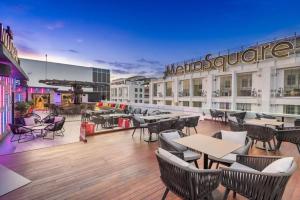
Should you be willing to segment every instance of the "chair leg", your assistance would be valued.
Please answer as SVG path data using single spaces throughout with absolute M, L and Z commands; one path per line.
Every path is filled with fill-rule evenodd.
M 231 189 L 226 188 L 226 190 L 224 194 L 223 200 L 227 200 L 230 190 Z
M 132 134 L 132 138 L 133 137 L 136 130 L 136 128 L 134 128 L 134 130 Z
M 169 189 L 167 187 L 163 195 L 162 200 L 165 200 L 167 195 L 169 191 Z
M 233 192 L 233 198 L 236 198 L 236 192 Z
M 210 170 L 213 164 L 213 161 L 211 159 L 209 162 L 209 167 L 208 167 Z
M 220 168 L 219 167 L 219 162 L 217 162 L 216 169 Z
M 267 142 L 270 150 L 271 152 L 273 149 L 270 142 Z
M 281 146 L 282 142 L 283 141 L 277 141 L 276 149 L 278 152 Z M 300 152 L 300 151 L 299 150 L 299 152 Z
M 197 161 L 196 159 L 194 162 L 194 163 L 197 168 L 199 168 Z
M 194 129 L 197 135 L 197 130 L 195 126 Z

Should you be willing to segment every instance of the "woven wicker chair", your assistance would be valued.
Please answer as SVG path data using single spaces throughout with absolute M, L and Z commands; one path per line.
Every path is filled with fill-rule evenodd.
M 220 163 L 221 164 L 226 166 L 230 166 L 231 164 L 235 162 L 235 158 L 234 160 L 235 155 L 248 155 L 249 150 L 252 143 L 252 139 L 250 137 L 246 137 L 245 144 L 245 146 L 243 146 L 236 150 L 231 153 L 230 155 L 233 155 L 233 158 L 231 159 L 230 160 L 231 156 L 230 156 L 223 158 L 217 158 L 212 156 L 208 156 L 210 162 L 209 163 L 209 168 L 211 168 L 213 163 L 215 163 L 216 161 L 217 165 L 216 168 L 218 168 Z M 223 140 L 222 139 L 222 135 L 221 132 L 216 132 L 212 137 Z
M 241 164 L 256 170 L 260 172 L 255 172 L 239 169 L 234 169 L 228 168 L 222 169 L 222 179 L 221 183 L 226 189 L 225 194 L 223 200 L 227 199 L 230 190 L 243 196 L 249 199 L 258 200 L 280 200 L 283 194 L 287 183 L 290 177 L 295 171 L 297 167 L 296 162 L 293 162 L 293 164 L 287 173 L 263 173 L 259 171 L 261 171 L 267 166 L 274 161 L 281 157 L 263 157 L 251 156 L 237 155 L 237 163 Z
M 137 128 L 140 128 L 140 140 L 143 133 L 144 135 L 144 129 L 148 128 L 148 124 L 144 122 L 146 121 L 142 119 L 139 116 L 135 115 L 132 117 L 133 127 L 134 125 L 134 130 L 132 134 L 132 138 L 133 137 L 135 132 Z
M 276 151 L 277 150 L 279 150 L 282 143 L 283 142 L 288 142 L 296 145 L 299 152 L 300 154 L 300 127 L 292 128 L 286 128 L 282 130 L 277 130 L 275 133 L 277 141 Z
M 176 122 L 175 124 L 174 122 L 172 129 L 174 129 L 182 131 L 184 129 L 185 125 L 186 121 L 185 123 L 185 118 L 179 118 Z
M 199 170 L 195 168 L 183 167 L 174 162 L 167 159 L 160 155 L 158 151 L 156 151 L 156 155 L 158 162 L 160 170 L 161 178 L 162 182 L 165 184 L 166 188 L 165 192 L 162 198 L 164 200 L 170 190 L 172 192 L 183 199 L 196 200 L 209 199 L 213 199 L 212 193 L 218 186 L 220 182 L 220 178 L 221 172 L 220 170 Z
M 240 112 L 236 113 L 230 114 L 230 116 L 235 117 L 236 117 L 237 122 L 241 124 L 242 122 L 243 124 L 246 114 L 246 112 Z
M 247 136 L 248 136 L 254 141 L 262 141 L 265 147 L 265 143 L 267 143 L 269 147 L 270 150 L 273 150 L 270 141 L 273 141 L 274 147 L 276 146 L 274 137 L 275 135 L 275 131 L 274 129 L 270 127 L 254 125 L 250 124 L 244 124 L 244 130 L 248 131 L 247 132 Z M 266 147 L 266 151 L 268 150 Z M 253 146 L 253 143 L 252 144 Z
M 243 131 L 244 129 L 244 128 L 243 124 L 239 123 L 235 121 L 233 121 L 229 119 L 228 121 L 230 128 L 230 130 L 235 131 Z
M 188 148 L 174 142 L 172 140 L 179 136 L 178 138 L 187 136 L 181 131 L 173 129 L 172 129 L 170 130 L 166 130 L 159 133 L 159 145 L 161 148 L 166 150 L 174 154 L 175 154 L 182 159 L 188 162 L 194 162 L 196 167 L 199 168 L 197 161 L 197 160 L 201 158 L 201 154 L 193 152 L 194 151 L 188 150 Z M 171 136 L 169 140 L 167 137 L 163 137 L 167 135 L 165 134 L 169 134 Z
M 10 128 L 12 135 L 10 142 L 13 142 L 18 141 L 18 143 L 22 143 L 25 142 L 30 141 L 34 139 L 33 130 L 30 129 L 23 126 L 23 125 L 18 124 L 12 125 L 14 124 L 8 124 Z M 18 139 L 14 139 L 17 135 L 18 137 Z M 26 136 L 30 136 L 30 138 L 29 140 L 27 139 L 28 137 Z
M 187 128 L 186 130 L 189 135 L 190 135 L 190 128 L 194 128 L 194 129 L 197 134 L 197 130 L 196 127 L 198 124 L 199 120 L 199 116 L 195 116 L 191 117 L 185 118 L 185 127 Z
M 223 122 L 223 118 L 225 114 L 224 112 L 213 109 L 210 109 L 210 114 L 213 120 L 214 118 L 215 122 L 217 119 L 221 119 L 222 123 Z

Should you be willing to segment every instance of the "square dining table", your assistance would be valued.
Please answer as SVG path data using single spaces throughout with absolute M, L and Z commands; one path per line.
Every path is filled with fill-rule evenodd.
M 174 142 L 178 143 L 187 147 L 195 151 L 200 152 L 204 154 L 204 169 L 208 169 L 208 154 L 217 158 L 221 158 L 237 149 L 241 147 L 242 145 L 227 141 L 226 141 L 219 139 L 213 138 L 213 137 L 200 134 L 194 134 L 194 135 L 183 137 L 179 139 L 175 139 Z

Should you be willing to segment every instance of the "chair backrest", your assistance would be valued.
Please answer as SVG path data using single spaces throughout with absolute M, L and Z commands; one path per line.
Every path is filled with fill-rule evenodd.
M 243 124 L 241 124 L 237 122 L 230 120 L 228 120 L 229 125 L 231 130 L 234 131 L 243 131 L 244 129 Z
M 274 134 L 275 130 L 273 128 L 265 126 L 254 125 L 250 124 L 244 124 L 244 130 L 248 131 L 247 132 L 247 136 L 248 136 L 253 139 L 265 142 L 267 142 L 274 138 Z
M 177 163 L 165 158 L 164 156 L 160 155 L 158 151 L 156 151 L 156 156 L 160 169 L 161 179 L 168 189 L 183 199 L 189 199 L 194 200 L 199 199 L 203 199 L 208 196 L 211 192 L 217 188 L 220 182 L 221 170 L 199 170 L 195 168 L 187 167 L 182 166 L 177 164 Z
M 146 122 L 137 115 L 133 115 L 132 119 L 133 125 L 133 126 L 138 128 L 139 126 L 140 128 L 140 124 L 142 124 Z
M 181 131 L 173 129 L 169 130 L 167 130 L 160 132 L 158 137 L 159 141 L 159 146 L 163 149 L 167 150 L 168 151 L 173 151 L 182 152 L 188 149 L 188 148 L 173 141 L 174 139 L 178 139 L 185 136 Z
M 185 122 L 185 126 L 190 127 L 196 127 L 198 124 L 199 120 L 199 116 L 194 116 L 192 117 L 186 118 Z
M 181 130 L 180 131 L 184 129 L 185 125 L 186 121 L 185 123 L 186 119 L 184 118 L 180 118 L 175 122 L 177 123 L 174 123 L 172 128 L 177 130 Z

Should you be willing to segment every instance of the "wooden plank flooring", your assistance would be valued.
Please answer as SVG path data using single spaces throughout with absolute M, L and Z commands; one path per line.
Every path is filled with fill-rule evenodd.
M 154 152 L 157 147 L 157 143 L 153 143 L 149 144 L 139 139 L 139 130 L 132 140 L 131 136 L 132 130 L 128 131 L 118 132 L 90 137 L 87 144 L 80 143 L 76 143 L 47 148 L 9 155 L 0 156 L 0 163 L 31 180 L 32 183 L 1 197 L 0 200 L 37 199 L 134 199 L 161 199 L 164 190 L 164 186 L 160 180 L 158 167 Z M 298 169 L 289 182 L 284 195 L 284 199 L 300 199 L 300 170 Z M 211 135 L 218 130 L 227 128 L 215 122 L 208 121 L 204 121 L 199 124 L 197 130 L 202 134 Z M 295 146 L 290 144 L 283 144 L 280 155 L 292 155 L 297 159 L 298 165 L 300 165 L 298 153 Z M 263 151 L 253 148 L 250 154 L 261 155 L 266 155 L 265 151 Z M 167 199 L 180 199 L 170 192 Z M 244 199 L 239 195 L 236 199 Z M 199 163 L 202 167 L 202 158 Z M 224 189 L 220 187 L 221 193 Z M 229 198 L 232 199 L 232 193 Z

